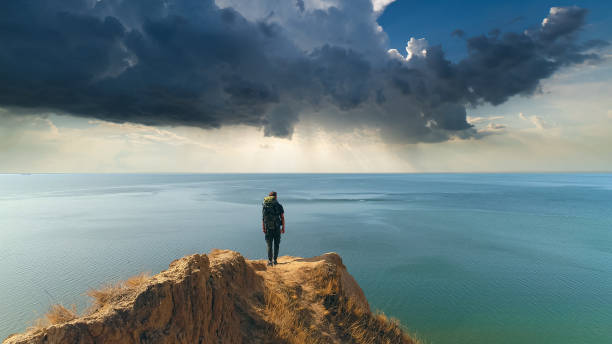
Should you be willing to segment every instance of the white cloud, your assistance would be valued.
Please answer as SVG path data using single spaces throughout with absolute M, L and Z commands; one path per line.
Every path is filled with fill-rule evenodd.
M 404 56 L 396 49 L 389 49 L 387 52 L 391 58 L 397 59 L 402 61 L 405 60 Z
M 507 127 L 503 124 L 490 123 L 487 125 L 487 129 L 492 130 L 501 130 L 506 128 Z
M 407 55 L 405 58 L 397 49 L 389 49 L 387 52 L 390 57 L 407 61 L 414 57 L 425 57 L 427 54 L 428 41 L 424 38 L 417 39 L 413 37 L 411 37 L 405 48 Z
M 552 125 L 540 117 L 535 115 L 531 116 L 525 116 L 522 112 L 518 114 L 519 118 L 525 121 L 527 121 L 533 124 L 538 130 L 548 129 L 552 127 Z
M 381 12 L 390 4 L 396 1 L 397 0 L 372 0 L 373 8 L 375 12 Z
M 412 38 L 407 42 L 406 51 L 408 55 L 407 55 L 406 59 L 409 60 L 414 56 L 418 56 L 422 57 L 426 56 L 428 43 L 426 39 L 425 38 L 415 39 L 414 37 L 410 37 Z
M 506 132 L 507 126 L 504 124 L 499 124 L 491 122 L 492 123 L 488 123 L 485 127 L 477 129 L 477 131 L 482 137 L 495 134 L 501 134 Z
M 506 118 L 503 116 L 488 116 L 490 117 L 471 116 L 467 115 L 469 116 L 466 116 L 466 121 L 470 124 L 474 125 L 475 124 L 484 122 L 497 120 Z

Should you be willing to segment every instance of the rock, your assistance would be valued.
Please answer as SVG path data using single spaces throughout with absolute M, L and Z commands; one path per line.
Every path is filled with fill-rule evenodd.
M 414 343 L 396 322 L 387 320 L 384 316 L 372 314 L 362 290 L 348 272 L 337 254 L 329 253 L 315 258 L 281 257 L 277 266 L 267 267 L 264 261 L 247 260 L 236 252 L 225 250 L 214 250 L 209 254 L 195 254 L 173 261 L 167 269 L 134 287 L 126 287 L 92 313 L 69 322 L 31 330 L 27 333 L 12 335 L 3 344 L 126 343 L 310 343 Z

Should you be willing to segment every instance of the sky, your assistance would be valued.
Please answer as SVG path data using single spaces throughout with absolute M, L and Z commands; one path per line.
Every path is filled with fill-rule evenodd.
M 612 5 L 604 1 L 553 3 L 545 1 L 509 1 L 307 0 L 72 0 L 60 2 L 29 0 L 6 0 L 0 3 L 0 144 L 0 173 L 70 172 L 290 172 L 612 172 L 612 50 L 608 42 L 612 37 Z

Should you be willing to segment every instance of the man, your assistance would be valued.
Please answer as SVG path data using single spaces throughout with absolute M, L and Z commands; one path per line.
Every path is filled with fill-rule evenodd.
M 271 191 L 268 196 L 264 198 L 262 212 L 262 227 L 267 245 L 268 251 L 268 266 L 277 265 L 277 260 L 281 235 L 285 233 L 285 227 L 284 210 L 281 204 L 277 200 L 277 192 Z

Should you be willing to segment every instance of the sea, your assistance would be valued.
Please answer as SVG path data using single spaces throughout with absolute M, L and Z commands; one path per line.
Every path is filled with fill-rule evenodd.
M 145 271 L 156 273 L 167 268 L 170 262 L 188 254 L 209 252 L 212 248 L 233 249 L 250 259 L 263 259 L 267 251 L 261 227 L 261 201 L 273 189 L 285 210 L 286 232 L 281 241 L 281 255 L 310 257 L 333 251 L 339 254 L 364 291 L 373 309 L 400 320 L 404 327 L 427 344 L 491 344 L 518 343 L 593 344 L 612 343 L 612 174 L 6 174 L 0 175 L 0 339 L 26 329 L 53 304 L 74 305 L 81 311 L 88 307 L 86 291 Z

